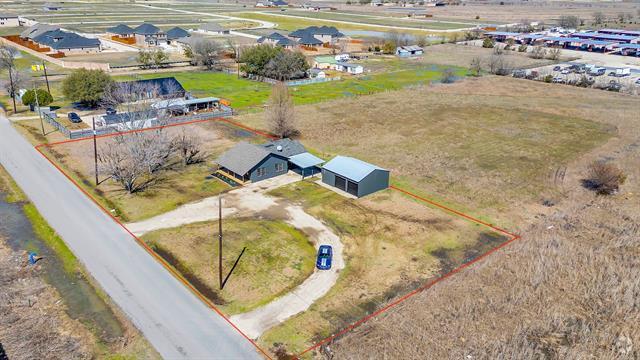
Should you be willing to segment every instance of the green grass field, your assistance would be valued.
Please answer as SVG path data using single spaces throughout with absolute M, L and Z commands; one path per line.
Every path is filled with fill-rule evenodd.
M 408 70 L 400 70 L 389 73 L 382 73 L 353 77 L 346 74 L 341 81 L 337 81 L 291 87 L 290 89 L 295 103 L 299 105 L 315 103 L 341 98 L 376 93 L 389 90 L 394 90 L 416 85 L 424 85 L 438 80 L 444 67 L 432 65 L 426 65 Z M 189 91 L 198 96 L 215 96 L 229 100 L 233 108 L 240 110 L 245 110 L 249 108 L 260 108 L 267 100 L 270 93 L 270 85 L 265 83 L 252 81 L 245 79 L 238 79 L 236 75 L 216 72 L 177 72 L 176 73 L 146 74 L 140 77 L 145 78 L 153 78 L 169 76 L 174 76 Z M 466 69 L 456 68 L 456 73 L 460 76 L 464 76 Z

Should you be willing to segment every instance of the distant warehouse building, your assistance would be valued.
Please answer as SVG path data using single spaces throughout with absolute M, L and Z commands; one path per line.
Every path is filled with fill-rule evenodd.
M 19 18 L 17 15 L 6 13 L 0 13 L 0 27 L 17 27 L 21 25 Z
M 322 182 L 357 197 L 362 197 L 389 187 L 389 179 L 390 171 L 354 158 L 343 156 L 337 156 L 322 166 Z

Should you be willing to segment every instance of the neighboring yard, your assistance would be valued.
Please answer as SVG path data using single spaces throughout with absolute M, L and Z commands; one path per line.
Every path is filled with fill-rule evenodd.
M 91 140 L 58 145 L 44 150 L 50 153 L 50 157 L 64 167 L 70 176 L 74 178 L 100 201 L 105 208 L 110 210 L 124 222 L 139 221 L 171 210 L 183 204 L 215 195 L 230 188 L 224 182 L 210 176 L 212 162 L 217 156 L 240 140 L 264 142 L 263 138 L 256 138 L 252 134 L 221 123 L 206 122 L 175 128 L 169 128 L 162 131 L 171 136 L 179 134 L 183 128 L 197 133 L 202 143 L 202 148 L 205 154 L 204 160 L 199 163 L 185 166 L 177 159 L 172 159 L 166 169 L 160 171 L 158 179 L 145 190 L 131 194 L 124 191 L 120 185 L 114 181 L 100 177 L 101 183 L 94 191 L 94 171 L 93 144 Z M 32 135 L 38 136 L 39 122 L 19 122 L 23 131 L 30 131 Z M 98 151 L 114 144 L 112 138 L 100 138 L 98 142 Z M 43 140 L 36 137 L 36 141 Z
M 159 230 L 145 234 L 142 239 L 180 271 L 183 275 L 193 283 L 228 315 L 245 312 L 269 302 L 275 298 L 288 292 L 308 277 L 314 270 L 315 249 L 304 234 L 282 221 L 269 219 L 261 220 L 245 218 L 231 218 L 223 220 L 224 247 L 223 258 L 223 277 L 228 274 L 243 247 L 247 248 L 236 268 L 226 284 L 224 290 L 219 290 L 218 267 L 218 221 L 190 224 L 171 229 Z
M 490 232 L 485 228 L 426 206 L 392 190 L 388 190 L 359 200 L 347 199 L 308 180 L 274 190 L 269 194 L 303 206 L 305 211 L 324 222 L 340 237 L 345 249 L 346 268 L 341 272 L 337 283 L 328 294 L 315 303 L 305 312 L 295 316 L 265 333 L 259 340 L 267 348 L 272 348 L 275 343 L 282 343 L 291 352 L 298 352 L 356 320 L 378 309 L 388 300 L 404 294 L 430 279 L 506 240 L 503 236 Z

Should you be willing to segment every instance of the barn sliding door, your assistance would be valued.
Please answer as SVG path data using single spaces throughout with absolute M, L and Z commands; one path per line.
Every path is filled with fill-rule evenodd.
M 344 191 L 345 189 L 346 191 L 346 179 L 336 175 L 335 177 L 335 181 L 334 186 Z
M 358 195 L 358 184 L 350 181 L 348 181 L 347 184 L 347 191 L 348 193 L 357 197 Z

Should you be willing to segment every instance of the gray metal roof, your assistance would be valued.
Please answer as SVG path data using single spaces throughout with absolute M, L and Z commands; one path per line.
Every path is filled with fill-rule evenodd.
M 167 39 L 172 40 L 178 39 L 179 38 L 188 37 L 191 35 L 187 31 L 179 27 L 174 27 L 166 32 L 167 38 Z
M 266 149 L 275 154 L 289 158 L 289 157 L 300 154 L 306 152 L 305 148 L 300 142 L 296 140 L 292 140 L 288 138 L 281 139 L 270 141 L 262 145 Z
M 372 172 L 376 170 L 387 171 L 387 170 L 355 158 L 343 156 L 337 156 L 324 165 L 323 168 L 353 181 L 358 182 L 362 180 Z
M 303 169 L 304 169 L 322 164 L 325 161 L 307 152 L 303 153 L 292 156 L 289 160 L 292 163 Z
M 124 35 L 129 35 L 134 33 L 134 31 L 132 28 L 125 24 L 119 24 L 119 25 L 112 27 L 106 29 L 106 31 L 113 34 Z
M 134 29 L 134 33 L 136 34 L 145 35 L 152 35 L 157 34 L 162 32 L 158 27 L 150 23 L 143 23 Z
M 217 164 L 240 175 L 244 175 L 246 174 L 263 160 L 272 154 L 269 150 L 261 146 L 252 144 L 245 142 L 240 142 L 224 153 L 220 155 L 216 161 Z
M 95 48 L 100 46 L 100 40 L 93 38 L 87 38 L 72 32 L 63 31 L 58 29 L 58 30 L 47 31 L 33 38 L 33 41 L 37 43 L 57 50 L 61 49 Z
M 311 33 L 306 33 L 301 36 L 301 38 L 297 42 L 303 45 L 319 45 L 323 44 L 323 42 L 314 37 Z
M 41 23 L 37 23 L 23 31 L 20 35 L 21 38 L 27 38 L 32 39 L 46 32 L 61 29 L 58 26 Z

